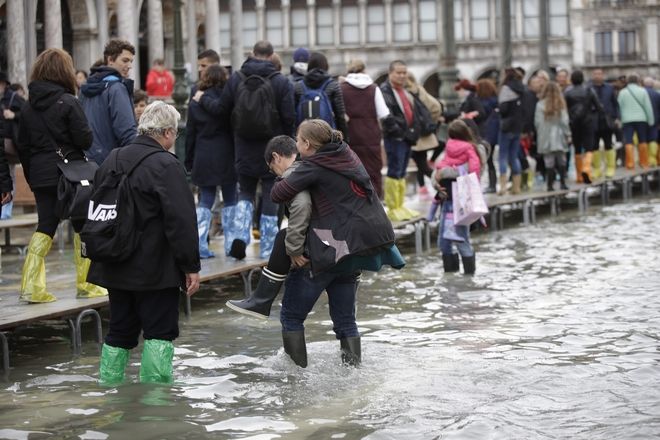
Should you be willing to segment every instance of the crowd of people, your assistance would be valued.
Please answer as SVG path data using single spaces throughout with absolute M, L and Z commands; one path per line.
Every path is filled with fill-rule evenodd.
M 215 257 L 209 245 L 215 211 L 220 213 L 226 256 L 241 260 L 254 235 L 259 237 L 259 256 L 268 260 L 255 291 L 248 298 L 226 304 L 236 312 L 267 318 L 276 295 L 285 284 L 281 319 L 284 350 L 300 366 L 307 366 L 303 321 L 324 289 L 330 294 L 330 313 L 345 364 L 358 365 L 361 354 L 359 333 L 355 321 L 355 295 L 362 270 L 378 271 L 385 264 L 399 269 L 405 264 L 394 243 L 392 223 L 420 215 L 405 205 L 406 178 L 411 158 L 417 167 L 418 197 L 441 204 L 438 240 L 445 272 L 475 273 L 476 257 L 469 238 L 469 226 L 454 224 L 452 186 L 460 174 L 489 174 L 484 191 L 517 194 L 533 185 L 537 174 L 545 179 L 547 190 L 566 189 L 568 164 L 574 160 L 577 183 L 615 175 L 617 141 L 624 146 L 620 165 L 634 169 L 636 143 L 638 164 L 644 168 L 660 164 L 658 137 L 660 97 L 653 79 L 629 75 L 610 84 L 601 69 L 594 70 L 588 84 L 582 71 L 535 72 L 524 85 L 524 69 L 505 68 L 499 85 L 492 79 L 456 81 L 461 106 L 453 113 L 420 85 L 403 60 L 392 60 L 384 82 L 375 84 L 362 60 L 351 60 L 344 75 L 333 77 L 325 54 L 296 49 L 289 75 L 282 74 L 282 62 L 268 41 L 258 41 L 246 61 L 230 74 L 213 49 L 198 54 L 199 82 L 191 87 L 183 164 L 172 155 L 151 154 L 173 149 L 178 133 L 179 112 L 161 100 L 170 98 L 174 82 L 162 59 L 155 60 L 146 82 L 146 91 L 135 90 L 130 76 L 136 48 L 124 40 L 110 40 L 101 58 L 89 71 L 75 71 L 70 55 L 61 49 L 46 49 L 34 62 L 27 95 L 0 73 L 3 112 L 0 119 L 5 154 L 0 154 L 0 191 L 3 205 L 11 201 L 12 181 L 8 162 L 13 145 L 37 204 L 38 226 L 29 243 L 20 288 L 21 299 L 32 304 L 57 300 L 46 288 L 45 260 L 61 217 L 57 215 L 59 167 L 61 160 L 90 160 L 100 165 L 96 180 L 132 169 L 129 187 L 136 198 L 136 225 L 144 246 L 125 261 L 89 261 L 79 234 L 85 221 L 73 221 L 78 298 L 110 295 L 111 323 L 102 352 L 101 381 L 110 384 L 122 381 L 129 351 L 136 346 L 141 331 L 145 339 L 141 377 L 145 381 L 171 381 L 172 341 L 178 336 L 178 292 L 194 293 L 199 285 L 200 259 Z M 185 178 L 187 171 L 194 186 L 196 201 Z M 382 178 L 383 152 L 386 157 L 386 174 Z M 288 227 L 282 228 L 282 217 L 288 217 Z

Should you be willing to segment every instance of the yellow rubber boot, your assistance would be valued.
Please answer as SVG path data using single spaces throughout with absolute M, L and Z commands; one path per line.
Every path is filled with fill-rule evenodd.
M 411 219 L 419 216 L 421 214 L 414 210 L 405 207 L 405 200 L 406 182 L 405 178 L 397 180 L 398 187 L 398 191 L 400 203 L 399 208 L 405 220 Z
M 394 222 L 403 220 L 399 207 L 399 190 L 397 182 L 397 179 L 389 177 L 385 177 L 384 186 L 384 198 L 387 209 L 387 214 L 389 219 Z
M 582 157 L 582 168 L 581 173 L 583 182 L 589 184 L 592 182 L 592 170 L 591 166 L 592 162 L 593 154 L 592 152 L 586 152 Z
M 578 154 L 575 154 L 575 161 L 576 179 L 576 183 L 583 183 L 582 173 L 583 161 L 582 155 Z
M 593 179 L 600 179 L 602 175 L 602 167 L 604 160 L 604 151 L 598 150 L 593 152 L 592 161 L 592 175 Z
M 77 298 L 90 298 L 106 296 L 109 294 L 106 289 L 88 282 L 86 280 L 91 262 L 89 259 L 82 257 L 81 252 L 81 240 L 79 234 L 75 233 L 74 236 L 74 260 L 76 268 L 76 278 Z
M 635 168 L 635 164 L 634 145 L 632 144 L 626 144 L 625 147 L 625 167 L 628 169 L 633 169 Z
M 649 165 L 650 167 L 654 167 L 658 166 L 657 156 L 658 154 L 658 145 L 656 141 L 653 141 L 649 143 Z
M 641 143 L 638 145 L 639 163 L 640 167 L 643 169 L 648 169 L 649 167 L 649 151 L 648 144 L 646 143 Z
M 608 178 L 614 177 L 616 169 L 616 150 L 614 148 L 605 151 L 606 168 L 605 175 Z
M 55 301 L 57 298 L 46 290 L 46 282 L 45 257 L 48 253 L 52 245 L 52 238 L 45 233 L 35 232 L 32 236 L 28 246 L 26 258 L 23 266 L 20 293 L 20 300 L 32 303 L 46 303 Z

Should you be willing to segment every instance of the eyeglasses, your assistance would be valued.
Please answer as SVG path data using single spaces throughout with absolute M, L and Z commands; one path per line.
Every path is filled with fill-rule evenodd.
M 179 133 L 178 129 L 174 128 L 170 128 L 170 130 L 172 130 L 174 132 L 175 140 L 178 139 L 179 135 Z
M 273 160 L 272 157 L 270 161 L 266 161 L 266 164 L 269 170 L 269 173 L 276 175 L 276 174 L 272 168 L 272 166 L 271 165 Z

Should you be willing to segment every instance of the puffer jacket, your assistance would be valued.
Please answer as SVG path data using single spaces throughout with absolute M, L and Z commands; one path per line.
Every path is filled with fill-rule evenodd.
M 473 144 L 465 141 L 449 138 L 446 144 L 444 157 L 436 163 L 436 169 L 441 169 L 447 167 L 456 167 L 468 163 L 468 172 L 471 173 L 473 172 L 480 176 L 481 170 L 481 164 L 478 152 Z
M 92 144 L 93 136 L 86 117 L 77 98 L 65 90 L 61 85 L 44 81 L 34 81 L 28 85 L 29 93 L 29 101 L 23 108 L 21 120 L 19 125 L 18 150 L 28 184 L 32 189 L 57 186 L 60 172 L 57 165 L 61 160 L 55 151 L 58 147 L 67 152 L 78 152 L 78 156 L 82 155 L 82 150 L 88 150 Z
M 348 127 L 346 119 L 346 111 L 342 91 L 337 80 L 330 80 L 324 90 L 332 106 L 335 124 L 336 129 L 342 132 L 344 139 L 348 141 L 349 137 Z M 306 73 L 302 81 L 308 88 L 317 89 L 326 81 L 331 78 L 328 73 L 321 69 L 315 68 Z M 301 83 L 297 81 L 294 86 L 294 98 L 295 108 L 298 109 L 298 105 L 303 94 L 303 88 Z

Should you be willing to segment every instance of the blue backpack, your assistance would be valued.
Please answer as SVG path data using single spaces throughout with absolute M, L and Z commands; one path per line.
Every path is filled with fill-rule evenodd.
M 296 123 L 297 127 L 301 122 L 307 119 L 321 119 L 326 121 L 333 129 L 336 128 L 332 106 L 328 96 L 324 90 L 332 79 L 328 78 L 319 88 L 309 88 L 305 85 L 304 80 L 298 81 L 302 88 L 303 93 L 298 104 L 296 111 L 297 118 Z

